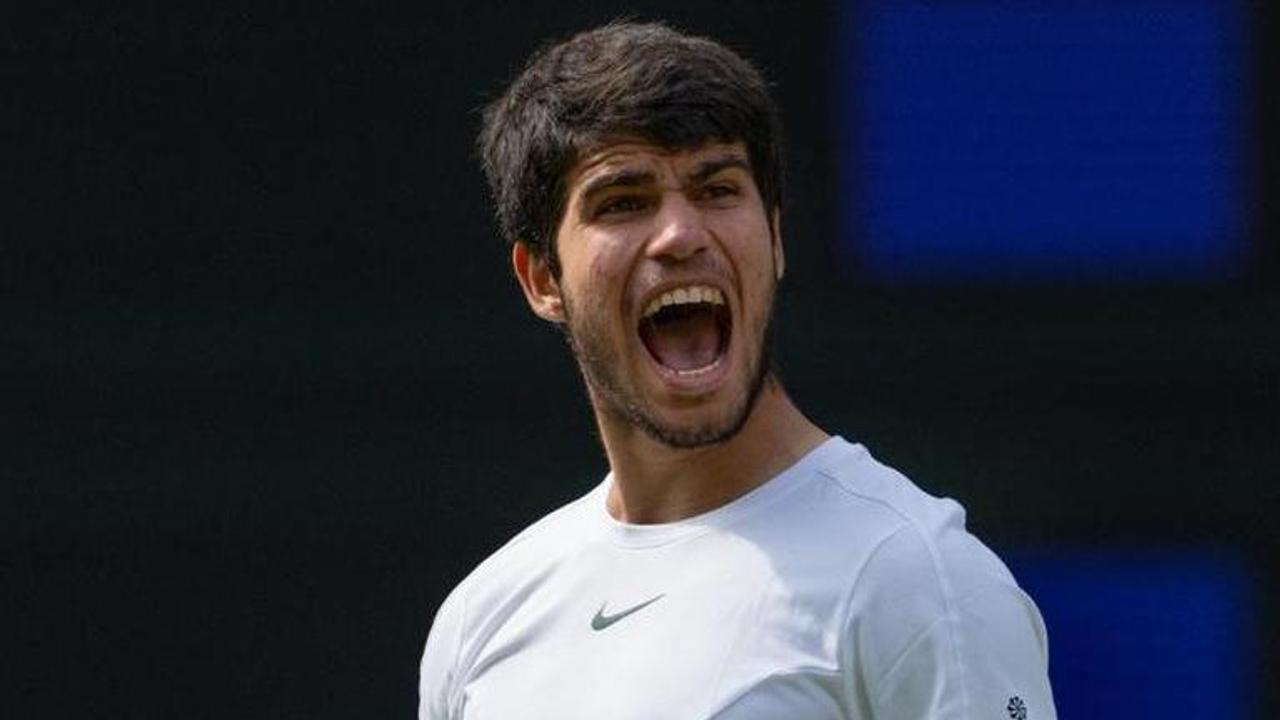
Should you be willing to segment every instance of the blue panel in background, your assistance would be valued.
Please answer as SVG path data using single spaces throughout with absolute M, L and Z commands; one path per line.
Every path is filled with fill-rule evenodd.
M 1249 580 L 1242 563 L 1232 556 L 1216 553 L 1167 550 L 1139 552 L 1098 551 L 1006 553 L 1011 570 L 1040 608 L 1049 632 L 1050 671 L 1060 718 L 1131 720 L 1135 718 L 1195 718 L 1199 720 L 1236 720 L 1251 716 L 1253 657 Z
M 862 276 L 890 284 L 1212 282 L 1237 275 L 1246 259 L 1246 139 L 1249 119 L 1243 74 L 1246 56 L 1240 7 L 1234 2 L 1152 1 L 981 3 L 870 0 L 848 4 L 844 33 L 844 187 L 848 188 L 842 238 Z

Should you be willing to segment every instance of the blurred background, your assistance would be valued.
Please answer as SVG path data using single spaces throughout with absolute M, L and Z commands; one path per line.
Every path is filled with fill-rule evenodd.
M 246 8 L 27 9 L 0 23 L 4 95 L 0 307 L 0 690 L 5 717 L 414 717 L 418 656 L 436 606 L 470 568 L 523 526 L 598 482 L 606 468 L 575 370 L 559 337 L 529 314 L 507 269 L 472 148 L 480 109 L 540 43 L 620 16 L 662 20 L 722 40 L 763 66 L 783 108 L 789 156 L 788 271 L 779 306 L 779 363 L 792 396 L 824 427 L 863 444 L 932 493 L 960 499 L 973 529 L 1005 558 L 1046 614 L 1059 715 L 1064 718 L 1263 718 L 1280 709 L 1278 569 L 1280 565 L 1280 243 L 1277 239 L 1277 11 L 1271 3 L 1111 0 L 1107 2 L 743 2 L 398 3 L 373 9 L 325 2 L 288 12 Z

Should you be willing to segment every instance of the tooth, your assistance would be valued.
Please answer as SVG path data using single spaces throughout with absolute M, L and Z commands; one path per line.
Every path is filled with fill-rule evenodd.
M 667 306 L 692 303 L 708 303 L 716 305 L 725 305 L 723 292 L 716 288 L 708 286 L 692 286 L 668 291 L 651 300 L 644 310 L 643 316 L 647 317 Z

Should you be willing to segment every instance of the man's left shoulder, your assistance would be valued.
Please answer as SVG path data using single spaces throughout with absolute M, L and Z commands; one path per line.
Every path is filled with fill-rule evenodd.
M 819 470 L 825 481 L 822 508 L 850 523 L 876 516 L 880 524 L 874 549 L 862 551 L 857 576 L 848 579 L 844 618 L 846 662 L 858 667 L 878 709 L 896 708 L 914 717 L 970 717 L 967 706 L 1000 709 L 1022 703 L 1035 709 L 1031 717 L 1053 718 L 1054 712 L 1047 677 L 1047 635 L 1038 609 L 997 555 L 967 529 L 964 508 L 954 500 L 930 495 L 901 473 L 875 460 L 864 448 L 855 445 L 856 451 L 846 451 Z
M 966 511 L 957 500 L 931 495 L 897 470 L 875 459 L 864 446 L 834 438 L 832 447 L 811 468 L 820 477 L 809 487 L 805 522 L 796 522 L 797 532 L 848 548 L 858 546 L 873 551 L 889 543 L 912 548 L 904 563 L 889 569 L 909 575 L 926 575 L 951 593 L 966 593 L 991 584 L 1017 587 L 1005 564 L 966 527 Z

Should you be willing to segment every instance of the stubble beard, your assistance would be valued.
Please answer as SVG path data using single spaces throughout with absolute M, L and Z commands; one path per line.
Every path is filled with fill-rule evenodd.
M 662 423 L 654 410 L 621 372 L 617 355 L 610 343 L 608 329 L 577 313 L 569 295 L 564 296 L 565 321 L 561 327 L 582 374 L 596 412 L 616 417 L 641 430 L 653 440 L 675 449 L 691 449 L 722 443 L 736 436 L 749 418 L 772 371 L 773 345 L 775 281 L 767 300 L 767 311 L 754 329 L 759 340 L 746 368 L 749 381 L 744 390 L 725 414 L 701 426 L 690 428 L 678 427 Z

